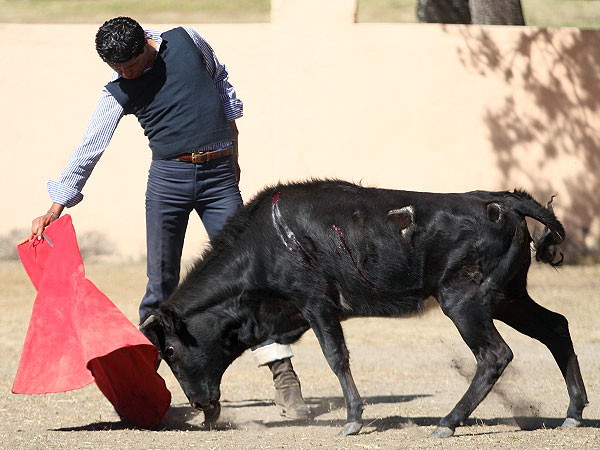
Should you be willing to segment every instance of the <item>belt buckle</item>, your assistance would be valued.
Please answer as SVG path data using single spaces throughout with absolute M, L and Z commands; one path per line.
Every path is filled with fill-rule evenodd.
M 202 158 L 203 153 L 200 153 L 192 152 L 191 157 L 193 163 L 201 163 L 203 162 L 201 156 Z

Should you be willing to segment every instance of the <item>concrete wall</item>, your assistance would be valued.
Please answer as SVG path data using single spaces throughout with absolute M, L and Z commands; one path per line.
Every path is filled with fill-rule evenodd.
M 267 184 L 311 177 L 338 177 L 375 186 L 412 190 L 447 192 L 480 189 L 497 190 L 525 188 L 543 202 L 556 192 L 555 208 L 566 227 L 571 243 L 591 249 L 598 245 L 600 233 L 600 121 L 600 33 L 581 30 L 409 24 L 353 24 L 348 10 L 327 20 L 289 20 L 284 14 L 269 24 L 192 25 L 209 41 L 230 72 L 230 77 L 245 105 L 245 117 L 239 120 L 243 194 L 246 200 Z M 5 203 L 0 236 L 15 228 L 29 228 L 31 220 L 51 205 L 45 187 L 47 179 L 56 179 L 80 139 L 110 71 L 96 56 L 93 45 L 96 25 L 0 25 L 0 52 L 3 56 L 0 84 L 2 143 L 0 150 L 0 176 Z M 78 233 L 101 230 L 115 243 L 122 256 L 137 258 L 145 253 L 144 192 L 151 151 L 134 117 L 125 117 L 84 191 L 84 202 L 69 210 Z M 197 217 L 192 218 L 186 244 L 185 257 L 197 255 L 206 236 Z M 171 26 L 143 24 L 163 31 Z

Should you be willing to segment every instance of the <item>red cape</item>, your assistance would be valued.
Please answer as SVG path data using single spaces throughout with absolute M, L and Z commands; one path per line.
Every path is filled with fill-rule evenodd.
M 122 417 L 139 426 L 154 428 L 161 422 L 169 409 L 171 396 L 163 380 L 156 371 L 158 351 L 147 339 L 94 284 L 87 280 L 70 215 L 64 215 L 46 228 L 43 239 L 30 244 L 26 242 L 18 247 L 19 256 L 34 286 L 38 292 L 35 301 L 19 365 L 12 389 L 13 394 L 45 394 L 78 389 L 94 381 Z

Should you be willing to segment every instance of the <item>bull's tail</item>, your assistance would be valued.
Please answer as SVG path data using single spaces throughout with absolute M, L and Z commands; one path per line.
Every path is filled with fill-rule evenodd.
M 523 217 L 527 216 L 543 224 L 545 227 L 541 235 L 533 238 L 536 260 L 554 266 L 560 266 L 564 259 L 561 250 L 557 247 L 565 240 L 565 231 L 563 226 L 554 214 L 551 204 L 554 197 L 554 195 L 545 207 L 539 203 L 528 193 L 524 191 L 516 190 L 511 195 L 511 208 Z

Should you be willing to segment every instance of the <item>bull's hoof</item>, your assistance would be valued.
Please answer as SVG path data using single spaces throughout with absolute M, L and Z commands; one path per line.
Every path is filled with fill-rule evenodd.
M 563 423 L 560 428 L 575 428 L 580 426 L 582 422 L 576 419 L 567 417 Z
M 446 427 L 438 426 L 430 435 L 431 438 L 447 438 L 453 436 L 454 432 L 454 430 L 453 430 L 448 427 Z
M 359 433 L 362 428 L 362 423 L 356 422 L 348 422 L 350 423 L 346 423 L 345 427 L 340 431 L 339 435 L 347 436 L 350 435 L 355 435 Z

